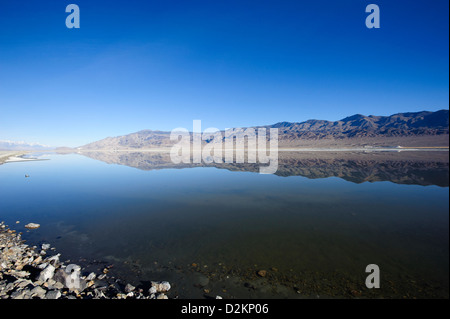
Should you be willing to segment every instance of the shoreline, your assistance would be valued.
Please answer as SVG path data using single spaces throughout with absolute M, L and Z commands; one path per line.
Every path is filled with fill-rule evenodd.
M 0 165 L 8 163 L 24 162 L 39 161 L 43 161 L 48 159 L 29 158 L 25 158 L 24 156 L 34 152 L 33 151 L 13 152 L 8 152 L 0 151 Z
M 24 152 L 16 151 L 17 152 L 11 151 L 0 151 L 0 165 L 5 163 L 10 162 L 21 160 L 25 160 L 20 156 L 23 156 L 29 153 L 29 152 L 22 151 Z
M 330 147 L 314 148 L 304 147 L 306 148 L 292 147 L 281 147 L 277 149 L 280 152 L 351 152 L 391 152 L 414 151 L 420 151 L 424 152 L 429 151 L 449 151 L 449 147 L 346 147 L 336 148 Z M 63 153 L 72 154 L 70 153 L 79 154 L 93 152 L 134 152 L 138 153 L 151 152 L 159 152 L 163 153 L 166 152 L 170 153 L 172 148 L 148 148 L 146 149 L 77 149 L 62 151 L 55 150 L 50 152 L 65 154 Z M 250 150 L 253 151 L 257 151 L 258 149 L 239 148 L 227 149 L 226 148 L 221 151 L 242 151 L 242 150 L 246 151 Z
M 171 287 L 167 281 L 151 281 L 151 287 L 139 286 L 135 287 L 129 284 L 122 283 L 120 279 L 107 275 L 112 265 L 104 267 L 103 271 L 99 274 L 93 272 L 87 273 L 78 265 L 65 263 L 60 261 L 61 254 L 56 252 L 49 244 L 42 244 L 41 247 L 29 246 L 21 237 L 22 233 L 18 233 L 3 222 L 0 222 L 0 299 L 169 299 L 167 294 Z

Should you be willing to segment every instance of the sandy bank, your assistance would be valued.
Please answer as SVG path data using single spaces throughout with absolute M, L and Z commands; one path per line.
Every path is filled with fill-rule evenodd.
M 22 157 L 25 155 L 31 152 L 26 151 L 20 152 L 0 151 L 0 165 L 6 163 L 18 162 L 39 161 L 44 160 L 42 159 L 34 158 L 30 158 Z
M 2 164 L 6 162 L 21 160 L 24 160 L 24 158 L 19 157 L 27 154 L 27 152 L 9 151 L 0 151 L 0 164 Z

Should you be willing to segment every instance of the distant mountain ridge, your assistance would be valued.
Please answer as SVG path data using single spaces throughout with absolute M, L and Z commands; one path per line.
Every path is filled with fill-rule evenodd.
M 341 147 L 376 146 L 391 146 L 440 147 L 449 145 L 449 110 L 441 110 L 434 112 L 426 111 L 418 112 L 400 113 L 389 116 L 367 116 L 359 114 L 350 116 L 338 121 L 314 120 L 309 120 L 302 122 L 281 122 L 271 125 L 254 127 L 258 128 L 279 128 L 279 147 Z M 167 148 L 172 146 L 176 142 L 170 141 L 170 132 L 146 130 L 117 137 L 110 137 L 80 147 L 81 150 L 125 149 Z
M 34 150 L 48 150 L 53 148 L 49 146 L 37 143 L 29 143 L 22 141 L 21 141 L 0 140 L 0 150 L 17 150 L 21 151 Z
M 378 134 L 391 136 L 409 134 L 429 134 L 433 135 L 437 134 L 448 133 L 449 129 L 449 110 L 439 110 L 441 111 L 431 112 L 426 111 L 414 113 L 400 113 L 389 116 L 366 116 L 358 114 L 347 117 L 341 120 L 332 122 L 324 120 L 309 120 L 301 123 L 281 122 L 267 127 L 281 128 L 285 131 L 322 132 L 329 134 L 332 133 L 344 134 L 350 137 L 361 135 L 366 136 L 373 134 Z
M 414 146 L 439 146 L 445 144 L 445 136 L 449 134 L 449 110 L 439 110 L 441 111 L 431 112 L 425 111 L 413 113 L 400 113 L 389 116 L 366 116 L 359 114 L 347 117 L 339 121 L 311 120 L 299 123 L 282 122 L 267 127 L 280 128 L 279 133 L 282 140 L 288 143 L 292 141 L 305 140 L 328 140 L 345 141 L 364 144 L 363 139 L 377 143 L 383 142 L 382 139 L 393 142 L 402 138 L 409 138 L 404 141 L 408 143 L 413 142 L 413 137 L 420 141 L 420 145 Z M 431 141 L 433 137 L 441 136 L 434 139 L 439 145 L 423 145 L 424 142 Z

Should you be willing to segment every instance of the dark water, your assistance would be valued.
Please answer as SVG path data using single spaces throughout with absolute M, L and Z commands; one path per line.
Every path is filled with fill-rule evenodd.
M 87 154 L 91 156 L 44 154 L 49 161 L 10 163 L 0 166 L 0 219 L 24 233 L 23 237 L 33 244 L 49 243 L 62 253 L 62 258 L 93 268 L 113 264 L 112 274 L 136 285 L 151 280 L 169 280 L 173 285 L 170 297 L 197 298 L 221 296 L 227 298 L 304 298 L 329 297 L 408 298 L 449 297 L 449 225 L 448 152 L 438 152 L 421 156 L 416 153 L 403 154 L 340 156 L 335 155 L 289 156 L 281 159 L 278 175 L 260 175 L 253 166 L 189 167 L 179 169 L 170 165 L 164 156 L 152 154 Z M 378 264 L 381 272 L 381 289 L 368 289 L 365 285 L 367 264 Z M 23 226 L 30 221 L 41 224 L 39 229 L 27 232 Z M 258 270 L 267 270 L 264 278 L 257 274 Z

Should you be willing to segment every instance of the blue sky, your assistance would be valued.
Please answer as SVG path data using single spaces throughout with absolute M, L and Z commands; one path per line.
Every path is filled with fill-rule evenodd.
M 449 89 L 449 1 L 359 0 L 258 1 L 234 0 L 97 1 L 79 0 L 58 1 L 32 0 L 1 0 L 0 5 L 0 139 L 38 142 L 55 146 L 77 146 L 106 137 L 131 133 L 142 129 L 169 130 L 178 127 L 192 128 L 192 120 L 201 119 L 203 128 L 212 127 L 220 128 L 271 124 L 282 121 L 300 122 L 310 119 L 337 120 L 353 114 L 389 115 L 397 112 L 448 109 Z M 367 29 L 365 7 L 371 3 L 379 4 L 381 14 L 381 29 Z M 65 27 L 66 5 L 76 3 L 80 9 L 80 29 L 69 29 Z

